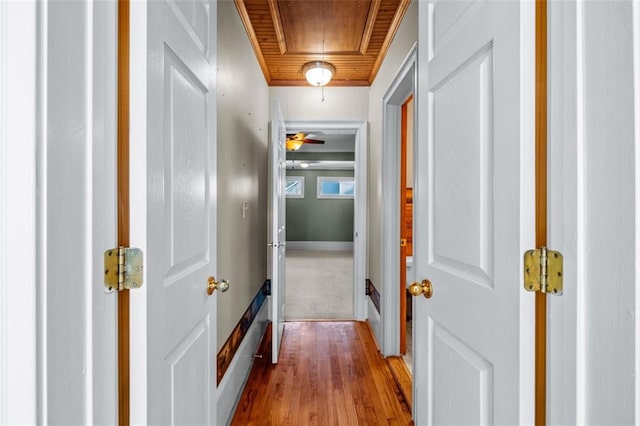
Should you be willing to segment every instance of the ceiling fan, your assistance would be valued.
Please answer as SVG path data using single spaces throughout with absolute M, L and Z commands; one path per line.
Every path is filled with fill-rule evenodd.
M 286 134 L 286 151 L 295 151 L 299 149 L 302 145 L 306 143 L 313 144 L 324 144 L 326 141 L 320 140 L 307 138 L 308 134 L 302 133 L 298 133 L 294 134 Z

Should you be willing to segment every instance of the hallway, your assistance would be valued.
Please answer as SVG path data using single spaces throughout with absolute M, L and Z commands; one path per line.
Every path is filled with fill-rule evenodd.
M 280 361 L 277 366 L 270 363 L 270 338 L 262 342 L 259 353 L 263 357 L 256 359 L 231 425 L 412 425 L 411 414 L 394 380 L 384 359 L 380 356 L 367 323 L 346 321 L 342 322 L 286 322 Z M 265 336 L 271 336 L 268 330 Z

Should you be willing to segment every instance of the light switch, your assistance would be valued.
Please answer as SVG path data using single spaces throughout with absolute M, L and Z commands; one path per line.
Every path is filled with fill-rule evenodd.
M 245 199 L 242 203 L 242 217 L 243 219 L 246 218 L 246 214 L 248 207 L 248 203 Z

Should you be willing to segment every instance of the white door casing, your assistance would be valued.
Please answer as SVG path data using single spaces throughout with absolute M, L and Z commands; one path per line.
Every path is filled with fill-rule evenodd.
M 414 363 L 414 418 L 417 424 L 525 424 L 533 422 L 533 296 L 522 289 L 521 256 L 526 247 L 533 246 L 533 54 L 533 2 L 420 2 L 418 93 L 418 139 L 415 154 L 414 222 L 415 226 L 414 263 L 416 280 L 429 279 L 434 286 L 431 300 L 419 296 L 414 301 L 414 359 L 422 361 Z
M 216 56 L 216 2 L 194 0 L 182 2 L 164 1 L 131 3 L 131 245 L 141 247 L 145 254 L 145 282 L 142 288 L 131 292 L 131 396 L 131 421 L 140 424 L 213 424 L 216 420 L 216 291 L 210 296 L 206 292 L 208 277 L 216 275 L 216 111 L 215 103 Z
M 268 257 L 271 265 L 271 305 L 272 337 L 272 363 L 277 364 L 279 355 L 279 350 L 284 331 L 285 273 L 286 231 L 286 199 L 285 195 L 286 173 L 286 150 L 285 146 L 286 136 L 286 129 L 279 102 L 275 102 L 272 109 L 269 155 L 270 199 L 270 221 Z
M 417 45 L 414 45 L 407 55 L 397 74 L 383 98 L 383 129 L 384 139 L 382 173 L 384 208 L 382 219 L 382 242 L 381 246 L 382 274 L 384 282 L 381 313 L 383 328 L 381 347 L 385 356 L 400 355 L 400 337 L 398 331 L 400 327 L 400 293 L 396 284 L 400 275 L 400 241 L 401 235 L 400 206 L 400 173 L 401 139 L 402 125 L 401 114 L 402 106 L 410 96 L 415 94 L 417 54 Z M 414 138 L 414 146 L 418 139 Z

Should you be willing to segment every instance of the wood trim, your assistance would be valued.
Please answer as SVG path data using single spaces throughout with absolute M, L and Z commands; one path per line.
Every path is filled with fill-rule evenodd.
M 412 408 L 412 386 L 413 384 L 412 375 L 407 366 L 403 358 L 398 356 L 386 357 L 387 364 L 394 378 L 402 396 L 410 411 Z
M 391 44 L 406 12 L 412 0 L 401 0 L 396 11 L 393 21 L 390 27 L 392 30 L 388 32 L 386 36 L 376 60 L 373 65 L 369 78 L 369 84 L 372 84 L 381 66 Z
M 535 175 L 536 182 L 535 195 L 536 210 L 535 229 L 535 243 L 537 248 L 546 246 L 547 242 L 547 0 L 536 0 L 535 37 L 536 42 L 535 63 Z M 545 293 L 535 293 L 535 425 L 546 425 L 546 335 L 547 299 Z
M 220 384 L 236 353 L 247 333 L 250 327 L 257 315 L 270 292 L 271 280 L 266 280 L 237 324 L 221 348 L 217 355 L 217 384 Z
M 382 0 L 372 0 L 363 35 L 359 51 L 362 55 L 366 55 L 374 28 L 376 19 L 380 6 Z
M 118 218 L 117 233 L 118 245 L 128 247 L 130 243 L 129 170 L 129 74 L 130 52 L 130 15 L 129 0 L 118 0 L 118 54 L 117 123 L 117 214 Z M 130 314 L 130 305 L 129 290 L 118 291 L 118 337 L 118 425 L 129 425 L 130 421 Z
M 370 279 L 366 279 L 366 293 L 370 298 L 374 305 L 379 314 L 380 312 L 380 294 L 373 284 Z
M 265 59 L 259 46 L 259 42 L 252 26 L 250 18 L 243 0 L 234 0 L 237 9 L 246 31 L 259 64 L 264 75 L 268 85 L 271 85 L 271 80 L 272 78 Z
M 408 109 L 407 104 L 413 99 L 410 97 L 401 106 L 400 170 L 400 186 L 399 190 L 400 194 L 400 235 L 401 239 L 407 239 L 406 224 L 407 219 L 406 215 L 407 205 L 407 181 L 406 177 L 407 171 L 407 140 L 408 134 L 407 130 L 408 122 Z M 400 307 L 399 311 L 400 323 L 400 349 L 400 354 L 406 354 L 407 349 L 406 332 L 406 316 L 407 312 L 406 293 L 406 266 L 407 246 L 400 244 L 400 253 L 399 266 L 400 272 L 399 281 Z
M 277 0 L 268 0 L 269 6 L 271 13 L 275 32 L 280 52 L 283 55 L 287 53 L 286 41 L 278 7 Z
M 365 80 L 346 80 L 332 79 L 326 87 L 366 87 L 370 86 L 369 81 Z M 306 80 L 272 80 L 269 82 L 269 86 L 274 87 L 282 87 L 286 86 L 301 87 L 311 87 Z

